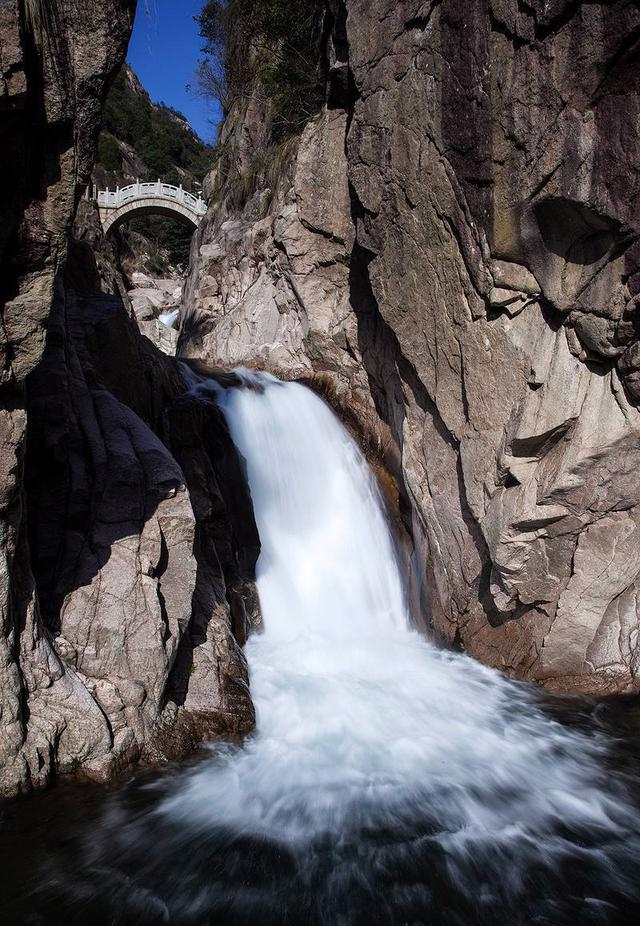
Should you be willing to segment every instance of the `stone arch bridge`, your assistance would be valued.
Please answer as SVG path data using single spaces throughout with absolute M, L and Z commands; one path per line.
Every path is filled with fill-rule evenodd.
M 159 180 L 155 182 L 136 182 L 113 191 L 96 191 L 94 197 L 98 204 L 100 217 L 105 235 L 120 224 L 140 216 L 155 214 L 164 215 L 186 221 L 196 228 L 206 212 L 207 207 L 201 196 L 197 197 L 178 186 L 170 185 Z

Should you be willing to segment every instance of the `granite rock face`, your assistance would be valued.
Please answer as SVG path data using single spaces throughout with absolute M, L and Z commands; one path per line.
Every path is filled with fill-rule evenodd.
M 228 189 L 228 164 L 246 165 L 267 131 L 269 114 L 258 93 L 231 108 L 222 134 L 223 158 L 209 180 L 210 211 L 194 239 L 179 350 L 217 363 L 258 365 L 292 376 L 329 375 L 339 399 L 373 422 L 407 501 L 422 608 L 436 634 L 484 661 L 555 689 L 602 693 L 639 691 L 640 473 L 638 466 L 640 353 L 637 297 L 640 175 L 639 65 L 640 9 L 632 2 L 601 3 L 434 0 L 350 0 L 326 4 L 327 105 L 263 177 L 240 208 Z
M 27 702 L 35 691 L 48 689 L 51 703 L 68 704 L 70 712 L 82 712 L 87 696 L 67 679 L 41 628 L 28 557 L 23 488 L 25 425 L 24 380 L 40 360 L 56 276 L 65 256 L 68 232 L 74 211 L 91 170 L 102 102 L 108 79 L 124 56 L 135 10 L 135 0 L 111 0 L 107 3 L 28 0 L 2 0 L 0 7 L 1 79 L 0 86 L 0 123 L 2 127 L 3 182 L 10 195 L 3 197 L 0 233 L 2 328 L 0 335 L 0 455 L 3 473 L 0 506 L 0 670 L 2 791 L 10 793 L 48 776 L 51 763 L 49 729 L 44 737 L 45 750 L 33 745 L 36 721 L 28 723 Z M 50 678 L 60 678 L 54 695 Z
M 135 9 L 135 0 L 111 0 L 104 2 L 69 0 L 3 0 L 0 10 L 3 79 L 0 102 L 3 124 L 4 182 L 11 195 L 4 204 L 0 251 L 3 262 L 4 340 L 2 362 L 2 382 L 19 381 L 36 365 L 42 352 L 45 325 L 53 295 L 54 279 L 65 256 L 70 223 L 91 172 L 107 83 L 125 55 Z
M 82 297 L 60 292 L 49 316 L 46 351 L 28 383 L 27 499 L 30 518 L 29 542 L 42 623 L 49 644 L 63 667 L 65 680 L 84 696 L 83 712 L 69 716 L 62 706 L 56 718 L 62 727 L 54 736 L 56 769 L 107 779 L 119 768 L 138 760 L 151 761 L 188 750 L 205 734 L 248 731 L 254 725 L 245 661 L 232 632 L 232 606 L 251 577 L 259 549 L 251 507 L 234 449 L 220 414 L 213 408 L 206 423 L 199 403 L 189 400 L 177 366 L 141 338 L 118 297 L 107 295 Z M 237 493 L 247 545 L 237 543 L 215 475 L 216 468 L 227 467 L 225 491 Z M 196 482 L 194 461 L 203 459 L 208 462 L 207 482 Z M 48 724 L 54 724 L 47 697 L 41 711 Z M 211 459 L 203 445 L 204 436 L 217 444 Z M 210 522 L 215 526 L 214 537 L 206 541 Z M 175 457 L 189 467 L 189 479 Z M 199 511 L 194 513 L 192 497 L 198 499 Z M 67 731 L 74 739 L 68 744 L 62 732 Z
M 257 613 L 252 577 L 259 545 L 242 466 L 220 414 L 205 402 L 188 400 L 186 381 L 192 378 L 141 334 L 114 257 L 102 235 L 93 205 L 80 200 L 90 174 L 107 82 L 124 57 L 135 8 L 134 1 L 2 0 L 0 7 L 0 108 L 6 188 L 14 195 L 3 204 L 0 243 L 3 326 L 0 335 L 0 796 L 11 795 L 48 783 L 56 772 L 72 772 L 103 780 L 135 761 L 154 762 L 183 754 L 207 735 L 251 730 L 254 719 L 241 643 Z M 232 500 L 242 520 L 227 511 Z
M 115 766 L 137 758 L 152 736 L 162 709 L 167 679 L 181 637 L 189 624 L 196 569 L 192 553 L 195 525 L 183 474 L 169 452 L 145 422 L 97 380 L 80 332 L 91 325 L 114 324 L 121 307 L 115 299 L 96 297 L 94 304 L 62 294 L 55 301 L 49 319 L 45 354 L 29 382 L 27 470 L 27 496 L 30 518 L 29 540 L 42 621 L 65 668 L 65 676 L 88 695 L 83 714 L 69 719 L 62 710 L 60 720 L 86 748 L 56 743 L 56 765 L 62 771 L 75 767 L 106 779 Z

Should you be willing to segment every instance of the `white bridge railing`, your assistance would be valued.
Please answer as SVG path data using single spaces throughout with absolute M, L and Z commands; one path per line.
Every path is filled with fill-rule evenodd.
M 178 186 L 170 185 L 159 180 L 155 182 L 137 182 L 115 190 L 97 191 L 96 199 L 99 207 L 109 209 L 115 209 L 137 200 L 154 199 L 164 199 L 183 204 L 199 215 L 204 215 L 208 209 L 201 197 L 197 197 Z

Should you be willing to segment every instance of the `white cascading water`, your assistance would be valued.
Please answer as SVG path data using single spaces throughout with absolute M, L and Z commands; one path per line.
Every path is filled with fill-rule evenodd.
M 638 819 L 620 785 L 607 778 L 605 738 L 557 723 L 541 710 L 531 687 L 515 683 L 461 655 L 440 651 L 410 628 L 402 583 L 379 492 L 361 452 L 325 403 L 304 386 L 241 371 L 247 386 L 219 392 L 235 445 L 245 457 L 262 548 L 256 575 L 265 629 L 251 638 L 246 648 L 258 730 L 244 745 L 194 769 L 161 805 L 160 812 L 202 831 L 214 826 L 296 847 L 300 857 L 318 840 L 348 841 L 348 834 L 404 830 L 410 844 L 427 837 L 444 857 L 450 877 L 462 877 L 479 864 L 489 885 L 492 870 L 504 893 L 517 895 L 526 867 L 542 865 L 552 870 L 574 856 L 580 866 L 600 866 L 624 894 L 630 889 L 616 860 L 616 840 L 623 837 L 626 859 L 639 860 Z
M 516 683 L 464 656 L 439 650 L 410 628 L 401 579 L 379 492 L 360 451 L 326 405 L 303 385 L 281 383 L 268 375 L 237 371 L 245 386 L 225 389 L 184 369 L 194 393 L 223 407 L 233 439 L 245 459 L 262 546 L 256 574 L 265 630 L 250 637 L 246 650 L 257 717 L 257 732 L 239 744 L 211 744 L 211 758 L 149 782 L 120 788 L 95 822 L 88 822 L 78 852 L 66 857 L 59 839 L 43 870 L 40 905 L 50 926 L 154 926 L 161 923 L 196 926 L 506 926 L 631 926 L 639 915 L 640 825 L 637 805 L 609 741 L 590 716 L 553 705 L 564 722 L 555 721 L 534 687 Z
M 174 328 L 178 320 L 180 312 L 179 308 L 174 309 L 166 311 L 162 313 L 158 316 L 160 322 L 166 326 L 170 328 Z

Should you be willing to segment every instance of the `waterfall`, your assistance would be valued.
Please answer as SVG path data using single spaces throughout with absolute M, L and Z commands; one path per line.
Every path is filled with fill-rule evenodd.
M 256 576 L 265 629 L 251 637 L 246 647 L 258 730 L 241 744 L 211 744 L 211 757 L 147 785 L 129 799 L 123 790 L 84 842 L 81 873 L 50 875 L 56 905 L 63 884 L 65 897 L 111 912 L 92 922 L 207 924 L 234 926 L 509 926 L 632 923 L 640 910 L 637 874 L 640 857 L 640 829 L 637 805 L 610 756 L 611 744 L 590 719 L 566 709 L 560 722 L 532 686 L 516 683 L 462 655 L 440 650 L 410 627 L 400 574 L 379 491 L 362 454 L 328 407 L 308 388 L 240 370 L 241 389 L 201 383 L 192 388 L 220 403 L 246 465 L 262 546 Z
M 542 712 L 533 687 L 516 683 L 462 655 L 439 650 L 410 628 L 400 575 L 378 488 L 358 447 L 324 402 L 304 386 L 244 371 L 245 386 L 218 392 L 235 443 L 244 457 L 262 546 L 256 574 L 265 631 L 252 637 L 246 649 L 257 716 L 257 734 L 242 747 L 195 769 L 161 805 L 161 812 L 190 826 L 217 828 L 293 847 L 302 868 L 313 858 L 313 846 L 331 843 L 335 864 L 342 864 L 339 846 L 391 838 L 441 860 L 463 893 L 477 894 L 480 882 L 488 898 L 519 895 L 531 870 L 546 870 L 550 878 L 577 865 L 625 893 L 632 890 L 628 877 L 630 859 L 640 860 L 637 811 L 630 809 L 622 786 L 607 778 L 605 738 L 561 724 Z M 387 846 L 388 865 L 400 864 Z
M 158 316 L 159 321 L 166 326 L 170 328 L 174 328 L 179 317 L 180 311 L 179 307 L 171 310 L 169 310 L 162 313 Z
M 407 625 L 402 585 L 378 490 L 362 454 L 325 403 L 303 385 L 249 374 L 249 388 L 227 390 L 223 405 L 234 442 L 247 461 L 248 475 L 262 547 L 258 571 L 258 587 L 268 640 L 295 640 L 302 635 L 315 634 L 331 646 L 367 639 Z

